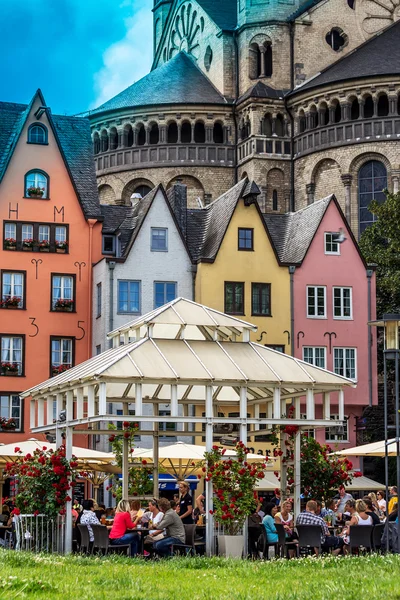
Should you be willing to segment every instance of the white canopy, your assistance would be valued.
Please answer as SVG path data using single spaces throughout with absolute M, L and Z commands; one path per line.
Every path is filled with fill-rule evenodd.
M 56 444 L 44 441 L 40 441 L 35 438 L 30 438 L 29 440 L 10 444 L 6 444 L 0 445 L 0 463 L 13 462 L 22 455 L 14 450 L 18 447 L 24 457 L 28 453 L 32 454 L 37 449 L 42 450 L 44 449 L 56 451 Z M 113 453 L 107 453 L 81 447 L 77 446 L 73 446 L 72 453 L 77 459 L 81 466 L 90 467 L 90 464 L 94 464 L 96 467 L 109 465 L 115 462 L 115 457 Z
M 342 456 L 362 456 L 381 457 L 385 457 L 385 440 L 380 441 L 355 447 L 349 448 L 333 453 Z M 397 456 L 396 442 L 395 439 L 389 439 L 388 442 L 388 456 Z
M 360 476 L 362 477 L 354 478 L 350 484 L 346 484 L 346 491 L 350 492 L 355 491 L 374 491 L 381 490 L 384 486 L 382 484 L 364 476 Z M 273 491 L 277 488 L 280 488 L 280 482 L 273 472 L 266 471 L 263 479 L 259 481 L 256 488 L 258 492 L 265 491 Z

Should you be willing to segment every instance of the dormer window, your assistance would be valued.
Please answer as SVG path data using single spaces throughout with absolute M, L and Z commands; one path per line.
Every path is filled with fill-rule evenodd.
M 49 184 L 48 186 L 49 179 L 47 175 L 41 171 L 35 170 L 28 172 L 25 176 L 25 197 L 35 199 L 47 199 L 49 196 L 48 192 L 49 190 Z
M 44 125 L 35 123 L 30 126 L 28 130 L 28 143 L 37 144 L 47 144 L 48 142 L 47 128 Z
M 325 250 L 325 254 L 338 255 L 340 255 L 340 245 L 338 241 L 339 233 L 331 232 L 325 232 L 324 239 Z
M 113 235 L 103 235 L 103 239 L 102 237 L 103 243 L 103 254 L 115 254 L 115 236 Z

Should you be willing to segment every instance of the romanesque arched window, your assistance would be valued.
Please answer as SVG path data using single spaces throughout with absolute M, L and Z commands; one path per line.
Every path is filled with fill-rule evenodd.
M 205 143 L 206 138 L 205 133 L 205 127 L 203 122 L 199 121 L 198 120 L 195 124 L 194 131 L 194 141 L 197 143 Z
M 118 133 L 116 128 L 112 127 L 109 132 L 109 148 L 110 150 L 114 150 L 118 148 Z
M 126 124 L 123 131 L 123 136 L 124 138 L 123 143 L 124 147 L 131 147 L 133 144 L 133 130 L 131 125 L 130 124 Z
M 149 142 L 151 145 L 155 145 L 159 143 L 159 129 L 158 124 L 154 123 L 151 126 L 149 134 Z
M 100 137 L 98 133 L 99 132 L 95 132 L 93 136 L 93 150 L 95 155 L 97 155 L 100 151 Z
M 224 133 L 222 124 L 220 122 L 216 122 L 214 125 L 213 130 L 213 139 L 214 143 L 219 144 L 223 144 L 224 142 Z
M 377 219 L 368 209 L 372 199 L 382 203 L 385 199 L 383 191 L 387 186 L 387 171 L 385 165 L 381 162 L 374 159 L 363 164 L 358 173 L 358 193 L 359 215 L 359 235 L 370 225 Z
M 138 129 L 137 132 L 137 145 L 140 146 L 145 145 L 146 141 L 146 133 L 145 128 L 143 124 L 141 124 Z
M 103 129 L 101 133 L 101 152 L 105 152 L 108 151 L 109 147 L 109 141 L 108 134 L 107 130 Z
M 381 94 L 378 99 L 377 112 L 379 117 L 387 116 L 389 113 L 389 103 L 388 96 L 385 94 Z

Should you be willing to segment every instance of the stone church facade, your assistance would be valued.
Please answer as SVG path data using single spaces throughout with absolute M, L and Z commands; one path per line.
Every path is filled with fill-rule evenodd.
M 283 212 L 299 209 L 331 193 L 335 194 L 357 236 L 373 219 L 367 208 L 373 197 L 382 198 L 382 189 L 398 191 L 400 171 L 400 0 L 207 0 L 154 0 L 154 60 L 151 73 L 90 113 L 100 199 L 103 204 L 130 204 L 132 196 L 142 196 L 160 182 L 169 187 L 179 180 L 188 186 L 189 207 L 212 202 L 244 176 L 257 181 L 262 193 L 258 199 L 264 212 Z

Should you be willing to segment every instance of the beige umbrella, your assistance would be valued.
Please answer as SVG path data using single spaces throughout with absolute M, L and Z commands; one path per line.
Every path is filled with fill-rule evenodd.
M 115 464 L 115 457 L 113 453 L 106 453 L 90 449 L 74 446 L 71 453 L 76 457 L 79 471 L 87 471 L 101 473 L 117 473 L 121 471 Z M 56 444 L 49 443 L 45 441 L 40 441 L 35 438 L 30 438 L 29 440 L 10 444 L 0 445 L 0 502 L 2 502 L 2 495 L 4 479 L 3 477 L 4 469 L 7 463 L 14 462 L 19 458 L 29 453 L 31 454 L 38 449 L 56 450 Z M 18 447 L 22 454 L 14 450 Z
M 196 473 L 204 460 L 205 446 L 199 445 L 189 444 L 180 441 L 159 448 L 159 466 L 166 471 L 171 471 L 173 475 L 179 479 L 185 479 L 190 475 Z M 134 463 L 137 459 L 142 460 L 144 459 L 153 460 L 153 451 L 139 448 L 135 448 L 132 457 Z M 263 456 L 255 454 L 247 454 L 247 462 L 264 462 L 268 460 Z M 234 450 L 226 449 L 225 456 L 233 457 L 237 455 Z
M 362 456 L 381 457 L 385 457 L 385 440 L 380 441 L 351 448 L 332 453 L 333 454 L 341 456 Z M 396 445 L 395 439 L 389 439 L 388 442 L 388 456 L 397 456 Z

